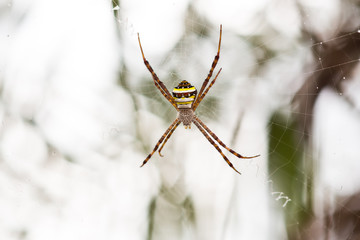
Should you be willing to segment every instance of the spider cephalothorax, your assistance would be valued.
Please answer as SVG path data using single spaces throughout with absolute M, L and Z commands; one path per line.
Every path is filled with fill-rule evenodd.
M 178 112 L 178 116 L 162 136 L 152 151 L 143 162 L 141 166 L 145 165 L 147 162 L 156 151 L 162 142 L 162 144 L 159 151 L 160 157 L 162 149 L 177 127 L 182 122 L 186 129 L 191 127 L 191 123 L 194 123 L 201 132 L 223 157 L 230 167 L 240 174 L 233 165 L 223 153 L 218 145 L 214 141 L 215 141 L 230 152 L 239 158 L 247 159 L 257 157 L 260 155 L 248 157 L 243 156 L 228 147 L 196 116 L 194 112 L 215 82 L 221 70 L 221 68 L 208 86 L 207 85 L 212 75 L 220 56 L 220 51 L 222 31 L 222 27 L 220 24 L 220 34 L 217 54 L 215 57 L 207 77 L 204 81 L 198 95 L 195 87 L 185 80 L 179 83 L 178 87 L 175 87 L 171 95 L 166 87 L 156 74 L 145 57 L 143 51 L 140 40 L 139 33 L 138 35 L 138 39 L 141 52 L 144 63 L 151 74 L 153 78 L 155 86 L 158 88 L 161 93 L 174 107 Z

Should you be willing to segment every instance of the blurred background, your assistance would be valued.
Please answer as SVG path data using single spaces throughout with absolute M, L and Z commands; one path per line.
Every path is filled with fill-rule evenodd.
M 360 9 L 360 0 L 294 0 L 215 1 L 115 0 L 0 0 L 0 239 L 19 240 L 75 239 L 124 239 L 128 240 L 189 239 L 360 239 Z M 250 160 L 238 159 L 224 149 L 224 153 L 242 174 L 235 173 L 195 126 L 189 130 L 180 125 L 162 151 L 163 158 L 156 153 L 143 168 L 138 168 L 176 116 L 176 112 L 156 88 L 150 74 L 143 63 L 137 39 L 140 34 L 145 55 L 159 77 L 170 91 L 184 78 L 199 89 L 207 75 L 217 50 L 220 23 L 223 27 L 220 60 L 215 72 L 222 66 L 222 71 L 217 81 L 197 110 L 197 115 L 227 145 L 245 156 L 262 155 Z

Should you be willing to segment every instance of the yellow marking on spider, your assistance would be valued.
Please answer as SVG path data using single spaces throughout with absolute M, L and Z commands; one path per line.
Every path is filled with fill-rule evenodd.
M 181 105 L 186 105 L 192 103 L 192 101 L 188 102 L 179 102 L 176 104 Z
M 190 91 L 194 91 L 195 89 L 195 87 L 190 87 L 192 88 L 174 88 L 173 92 L 177 92 L 180 91 L 178 92 Z

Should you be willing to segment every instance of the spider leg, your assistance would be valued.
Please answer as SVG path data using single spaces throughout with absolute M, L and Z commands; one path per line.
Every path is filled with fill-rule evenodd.
M 222 156 L 226 162 L 227 162 L 229 166 L 239 174 L 242 174 L 237 170 L 236 170 L 232 163 L 229 160 L 224 154 L 219 147 L 210 137 L 202 127 L 196 120 L 193 120 L 193 122 L 201 132 L 207 139 L 216 149 Z
M 212 132 L 200 119 L 195 116 L 195 121 L 197 121 L 211 136 L 214 139 L 223 147 L 229 151 L 231 153 L 239 158 L 245 159 L 249 159 L 254 158 L 259 156 L 261 155 L 249 156 L 251 157 L 243 156 L 228 147 Z
M 139 33 L 138 34 L 138 40 L 142 56 L 144 63 L 147 68 L 151 74 L 154 81 L 155 85 L 160 91 L 165 98 L 177 109 L 178 109 L 177 105 L 175 101 L 164 84 L 157 76 L 153 69 L 149 63 L 146 59 L 141 45 Z
M 174 129 L 174 127 L 179 121 L 179 120 L 177 117 L 174 121 L 165 132 L 159 140 L 155 146 L 153 150 L 147 157 L 143 162 L 141 166 L 140 167 L 144 166 L 154 153 L 158 148 L 161 143 L 162 143 L 164 139 L 168 134 L 173 127 Z
M 159 154 L 162 158 L 163 156 L 161 153 L 161 151 L 164 146 L 175 130 L 179 125 L 179 124 L 182 122 L 178 121 L 175 126 L 174 126 L 166 137 L 164 142 L 162 144 L 159 150 L 158 151 Z
M 221 38 L 222 36 L 222 25 L 220 25 L 220 34 L 219 39 L 218 50 L 216 55 L 214 59 L 210 70 L 206 79 L 205 79 L 199 92 L 199 94 L 196 100 L 194 101 L 193 106 L 196 108 L 199 103 L 199 98 L 202 94 L 209 81 L 218 62 L 220 55 Z
M 195 106 L 193 106 L 193 110 L 194 112 L 204 98 L 208 92 L 215 82 L 222 69 L 221 67 L 220 69 L 216 75 L 215 77 L 207 88 L 200 97 L 199 95 L 198 98 L 197 105 Z

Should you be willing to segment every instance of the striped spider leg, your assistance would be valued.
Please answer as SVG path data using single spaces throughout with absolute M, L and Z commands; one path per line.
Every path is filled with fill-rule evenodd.
M 159 154 L 162 158 L 163 156 L 163 154 L 162 156 L 161 151 L 164 146 L 168 140 L 171 136 L 172 134 L 175 130 L 180 124 L 182 122 L 178 121 L 176 125 L 172 128 L 168 135 L 167 135 L 165 140 L 158 151 Z
M 201 124 L 199 124 L 199 122 L 195 120 L 193 120 L 193 122 L 198 128 L 201 132 L 207 139 L 216 149 L 222 156 L 226 162 L 227 162 L 230 167 L 238 173 L 241 174 L 233 165 L 224 154 L 219 147 L 209 136 L 206 131 L 202 128 Z
M 220 57 L 221 38 L 222 36 L 222 25 L 220 25 L 220 33 L 218 47 L 217 53 L 212 63 L 212 65 L 207 77 L 204 81 L 200 90 L 198 96 L 194 102 L 192 109 L 195 111 L 199 104 L 201 100 L 200 98 L 203 94 L 203 92 L 209 81 L 217 64 Z M 221 70 L 220 68 L 220 70 L 219 73 Z
M 154 81 L 155 85 L 160 91 L 165 98 L 176 108 L 174 109 L 178 109 L 178 108 L 175 101 L 172 97 L 165 85 L 163 83 L 157 76 L 156 74 L 149 63 L 146 59 L 141 45 L 139 33 L 138 34 L 138 41 L 140 48 L 143 60 L 145 65 L 151 74 Z
M 162 136 L 157 143 L 154 148 L 152 152 L 148 155 L 146 159 L 145 159 L 140 167 L 141 167 L 147 163 L 147 162 L 152 156 L 156 151 L 161 143 L 162 143 L 164 139 L 179 121 L 179 118 L 176 118 L 175 120 L 169 127 Z
M 161 93 L 176 109 L 178 113 L 178 116 L 161 137 L 155 146 L 153 150 L 142 163 L 141 167 L 147 163 L 147 162 L 157 150 L 160 147 L 158 151 L 161 157 L 161 151 L 166 143 L 168 141 L 175 130 L 182 122 L 186 129 L 191 127 L 191 123 L 194 123 L 196 126 L 221 155 L 231 168 L 240 174 L 240 173 L 223 153 L 219 146 L 220 145 L 238 158 L 247 159 L 258 157 L 259 155 L 248 157 L 243 156 L 228 147 L 194 114 L 196 109 L 214 84 L 222 69 L 219 70 L 214 78 L 208 86 L 207 86 L 220 57 L 220 51 L 222 31 L 222 25 L 220 25 L 220 34 L 217 54 L 214 59 L 207 77 L 204 81 L 200 90 L 199 95 L 197 95 L 197 89 L 185 80 L 181 81 L 173 90 L 171 95 L 165 85 L 161 82 L 145 57 L 141 46 L 139 34 L 138 35 L 138 40 L 144 63 L 147 68 L 153 77 L 154 83 Z

